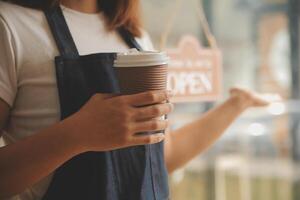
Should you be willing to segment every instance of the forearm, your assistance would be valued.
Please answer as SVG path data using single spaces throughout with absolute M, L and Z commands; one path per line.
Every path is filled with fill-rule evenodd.
M 55 170 L 58 167 L 66 161 L 78 153 L 79 149 L 69 138 L 67 134 L 64 131 L 67 125 L 66 123 L 59 123 L 16 143 L 0 148 L 0 199 L 10 196 L 23 191 L 26 188 L 32 185 Z
M 229 126 L 247 107 L 247 105 L 240 102 L 238 98 L 232 97 L 225 102 L 207 113 L 199 119 L 180 128 L 170 133 L 168 139 L 165 153 L 166 157 L 166 161 L 167 167 L 169 172 L 171 172 L 187 163 L 188 162 L 208 147 L 222 135 L 222 134 Z

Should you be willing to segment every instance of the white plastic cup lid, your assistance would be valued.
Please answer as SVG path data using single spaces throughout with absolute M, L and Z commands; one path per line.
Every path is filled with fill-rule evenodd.
M 169 61 L 169 57 L 167 56 L 165 52 L 153 51 L 142 51 L 132 50 L 132 48 L 129 52 L 123 53 L 118 53 L 116 58 L 114 62 L 114 67 L 143 67 L 152 66 L 167 65 Z

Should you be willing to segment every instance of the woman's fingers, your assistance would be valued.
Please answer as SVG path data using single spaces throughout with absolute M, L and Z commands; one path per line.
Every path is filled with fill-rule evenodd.
M 168 114 L 172 111 L 174 107 L 173 104 L 169 103 L 162 103 L 164 104 L 159 104 L 148 106 L 135 108 L 135 113 L 134 118 L 137 120 L 144 120 L 148 119 L 155 118 Z
M 134 145 L 138 145 L 153 144 L 158 143 L 164 140 L 165 139 L 165 135 L 163 133 L 160 133 L 156 134 L 146 135 L 142 135 L 134 136 L 132 140 L 132 141 Z
M 161 103 L 161 102 L 168 101 L 172 94 L 170 91 L 162 90 L 158 90 L 156 91 L 149 91 L 132 95 L 129 95 L 125 96 L 127 102 L 132 106 L 138 107 L 143 106 Z
M 133 132 L 137 133 L 142 132 L 157 131 L 161 130 L 165 130 L 169 125 L 169 121 L 167 120 L 149 120 L 151 121 L 136 122 L 133 127 Z

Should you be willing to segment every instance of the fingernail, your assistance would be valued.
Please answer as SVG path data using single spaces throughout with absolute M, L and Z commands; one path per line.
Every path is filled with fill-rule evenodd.
M 174 94 L 172 90 L 167 90 L 167 94 L 168 98 L 170 98 L 174 96 Z
M 159 142 L 162 142 L 160 141 L 164 140 L 165 137 L 164 134 L 160 134 L 158 137 Z
M 160 137 L 159 139 L 159 143 L 160 142 L 164 140 L 164 137 Z
M 174 109 L 174 104 L 172 103 L 168 103 L 170 106 L 172 112 Z

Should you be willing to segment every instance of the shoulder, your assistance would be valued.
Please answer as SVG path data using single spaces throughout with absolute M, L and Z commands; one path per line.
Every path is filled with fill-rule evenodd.
M 4 12 L 8 12 L 12 10 L 10 9 L 13 9 L 17 7 L 21 7 L 20 6 L 10 3 L 11 2 L 0 1 L 0 13 L 2 14 Z
M 24 7 L 14 4 L 6 2 L 0 1 L 0 36 L 5 42 L 6 46 L 10 46 L 13 48 L 14 52 L 18 65 L 22 65 L 21 64 L 23 60 L 24 52 L 32 51 L 31 47 L 33 43 L 36 43 L 38 36 L 45 32 L 44 30 L 45 22 L 44 16 L 42 12 L 38 10 Z
M 0 1 L 0 18 L 3 24 L 5 24 L 6 28 L 8 28 L 13 38 L 21 43 L 27 43 L 29 37 L 34 37 L 42 31 L 44 31 L 46 24 L 45 18 L 43 12 L 39 10 L 25 7 L 10 3 L 6 2 Z M 3 25 L 0 28 L 1 29 L 3 29 Z
M 19 6 L 9 3 L 1 1 L 0 2 L 0 36 L 2 40 L 3 40 L 1 45 L 3 45 L 3 43 L 11 43 L 14 38 L 15 26 L 13 18 L 15 18 L 15 14 L 13 13 L 17 13 L 19 12 L 15 9 L 16 7 L 18 8 Z
M 31 22 L 38 21 L 41 19 L 42 13 L 41 11 L 17 5 L 12 3 L 0 1 L 0 16 L 3 21 L 10 27 L 18 27 L 23 28 L 23 26 L 33 25 L 32 24 Z
M 18 13 L 18 10 L 14 9 L 20 7 L 11 3 L 0 1 L 0 18 L 1 24 L 0 30 L 7 29 L 11 23 L 12 26 L 13 22 L 12 18 L 15 18 L 14 14 L 14 13 Z M 12 17 L 13 15 L 14 17 Z
M 150 35 L 149 34 L 146 30 L 142 29 L 141 32 L 142 30 L 142 36 L 138 38 L 136 38 L 137 41 L 141 46 L 144 50 L 149 51 L 153 51 L 154 49 L 151 39 Z
M 0 2 L 0 16 L 4 19 L 17 18 L 25 12 L 31 9 L 20 6 L 12 3 L 1 1 Z

